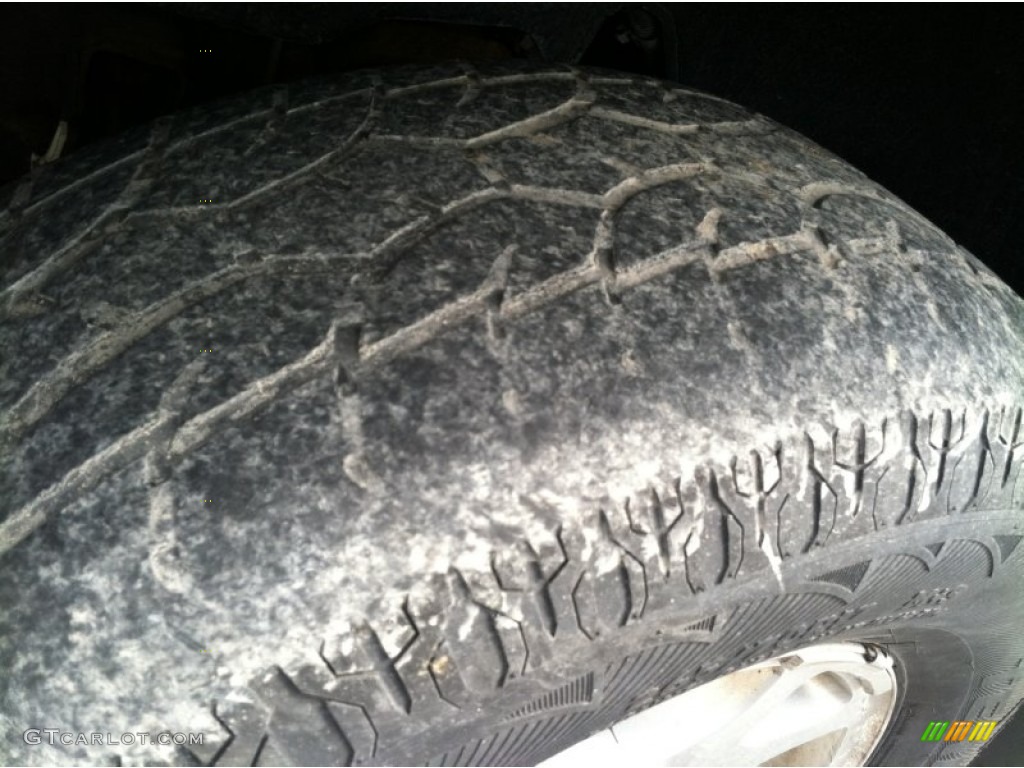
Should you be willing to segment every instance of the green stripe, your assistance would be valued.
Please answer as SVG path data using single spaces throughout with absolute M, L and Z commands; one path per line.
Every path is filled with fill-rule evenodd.
M 938 741 L 942 739 L 949 727 L 950 721 L 931 721 L 921 737 L 921 741 Z

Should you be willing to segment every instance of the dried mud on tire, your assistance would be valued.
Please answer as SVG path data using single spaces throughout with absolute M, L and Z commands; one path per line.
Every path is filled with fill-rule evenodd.
M 169 118 L 46 168 L 5 190 L 0 224 L 0 622 L 0 752 L 5 762 L 342 763 L 524 764 L 539 760 L 636 710 L 754 660 L 829 638 L 871 639 L 892 651 L 904 676 L 904 701 L 876 759 L 887 764 L 964 764 L 979 744 L 921 744 L 920 718 L 1006 720 L 1024 695 L 1021 584 L 1024 303 L 992 273 L 900 200 L 806 139 L 740 107 L 676 85 L 596 70 L 452 67 L 359 73 L 265 90 Z M 28 727 L 84 733 L 200 732 L 202 746 L 26 745 Z

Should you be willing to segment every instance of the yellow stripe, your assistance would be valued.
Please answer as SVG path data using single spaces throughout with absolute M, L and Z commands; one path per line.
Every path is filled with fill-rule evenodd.
M 972 741 L 984 741 L 988 739 L 997 724 L 997 721 L 978 721 L 973 730 L 969 738 Z

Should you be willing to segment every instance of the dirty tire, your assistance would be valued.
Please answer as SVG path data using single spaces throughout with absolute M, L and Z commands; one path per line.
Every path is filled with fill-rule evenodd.
M 0 291 L 0 580 L 0 755 L 5 763 L 144 762 L 239 764 L 532 764 L 641 709 L 748 663 L 825 640 L 873 641 L 894 657 L 902 683 L 898 712 L 873 759 L 876 764 L 961 765 L 981 744 L 920 741 L 929 720 L 1006 720 L 1024 695 L 1022 403 L 1024 399 L 1024 303 L 984 266 L 898 199 L 804 138 L 729 103 L 667 83 L 598 71 L 451 68 L 371 72 L 263 91 L 171 118 L 38 171 L 6 191 Z M 154 745 L 149 733 L 199 733 L 202 745 Z M 28 728 L 59 730 L 53 743 L 27 744 Z M 99 745 L 64 734 L 105 734 Z

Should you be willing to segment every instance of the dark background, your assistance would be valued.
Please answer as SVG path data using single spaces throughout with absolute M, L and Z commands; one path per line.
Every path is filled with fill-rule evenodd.
M 859 4 L 838 6 L 730 7 L 674 6 L 682 37 L 680 74 L 682 81 L 753 108 L 807 135 L 890 189 L 989 265 L 1020 294 L 1024 294 L 1024 274 L 1019 256 L 1024 226 L 1024 29 L 1009 13 L 986 5 L 893 7 Z
M 745 105 L 799 131 L 852 163 L 924 214 L 1024 295 L 1024 274 L 1018 254 L 1024 235 L 1024 43 L 1015 12 L 999 6 L 709 6 L 688 4 L 648 6 L 650 23 L 614 6 L 510 5 L 448 6 L 436 16 L 476 15 L 477 25 L 424 22 L 430 6 L 419 6 L 414 20 L 398 5 L 335 4 L 247 5 L 6 5 L 0 9 L 0 187 L 19 178 L 45 155 L 60 120 L 68 125 L 64 156 L 150 118 L 259 85 L 368 66 L 453 59 L 575 57 L 592 64 L 669 77 Z M 1024 765 L 1024 719 L 1020 715 L 983 754 L 977 765 Z M 526 29 L 543 17 L 541 31 Z

